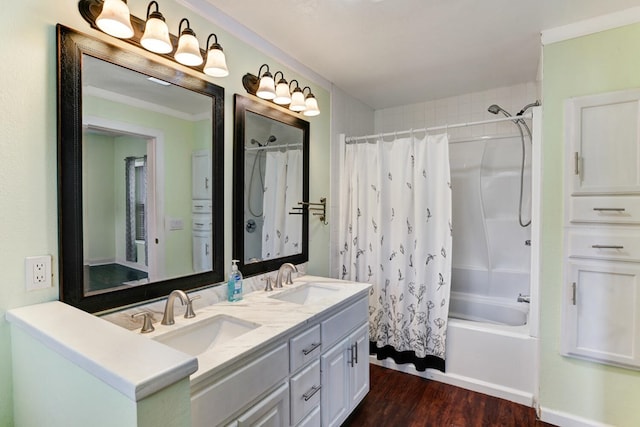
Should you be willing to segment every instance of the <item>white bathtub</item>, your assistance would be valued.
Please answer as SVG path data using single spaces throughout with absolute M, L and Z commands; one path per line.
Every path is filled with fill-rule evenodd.
M 533 406 L 536 368 L 536 338 L 529 336 L 529 326 L 520 322 L 527 321 L 528 305 L 524 303 L 510 302 L 502 299 L 482 298 L 474 303 L 467 294 L 452 293 L 450 312 L 455 309 L 454 315 L 474 319 L 466 320 L 449 317 L 446 342 L 446 373 L 431 369 L 421 372 L 416 371 L 412 364 L 397 365 L 390 359 L 379 361 L 372 357 L 371 363 L 508 400 L 528 406 Z M 509 323 L 521 323 L 516 326 L 505 325 Z
M 520 326 L 528 324 L 529 303 L 519 303 L 515 298 L 512 300 L 504 298 L 490 297 L 476 295 L 458 292 L 451 292 L 449 311 L 449 318 L 476 321 L 487 323 L 514 326 Z

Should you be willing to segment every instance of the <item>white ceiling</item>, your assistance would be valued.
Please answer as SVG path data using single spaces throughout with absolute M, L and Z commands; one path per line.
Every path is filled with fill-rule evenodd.
M 536 80 L 541 49 L 540 31 L 549 29 L 640 5 L 639 0 L 271 0 L 206 0 L 210 4 L 351 95 L 376 109 L 436 99 Z

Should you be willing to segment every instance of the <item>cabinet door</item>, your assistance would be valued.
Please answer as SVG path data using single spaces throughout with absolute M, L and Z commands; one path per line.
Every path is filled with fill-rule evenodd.
M 565 101 L 565 137 L 568 142 L 567 147 L 567 178 L 571 188 L 571 195 L 610 194 L 636 194 L 640 192 L 640 174 L 639 159 L 640 137 L 638 129 L 640 108 L 640 90 L 628 90 L 573 98 Z
M 212 268 L 212 262 L 211 249 L 212 241 L 210 232 L 202 232 L 200 233 L 194 233 L 193 238 L 193 268 L 195 272 L 210 271 Z
M 289 396 L 288 385 L 285 383 L 276 390 L 238 418 L 237 427 L 282 427 L 289 426 Z
M 350 407 L 349 389 L 351 362 L 351 349 L 347 338 L 337 344 L 321 356 L 321 380 L 322 384 L 321 395 L 321 414 L 322 424 L 324 427 L 333 426 L 340 426 L 349 414 Z
M 211 160 L 209 152 L 205 150 L 192 153 L 192 199 L 212 199 L 211 184 Z
M 592 262 L 569 262 L 569 282 L 565 302 L 565 323 L 563 345 L 563 354 L 586 358 L 606 363 L 636 368 L 640 368 L 640 344 L 637 338 L 640 334 L 640 267 L 631 263 L 597 261 Z
M 365 324 L 352 334 L 349 339 L 349 343 L 353 346 L 353 366 L 350 370 L 350 388 L 349 392 L 350 402 L 350 409 L 352 410 L 359 404 L 369 391 L 369 351 L 368 324 Z

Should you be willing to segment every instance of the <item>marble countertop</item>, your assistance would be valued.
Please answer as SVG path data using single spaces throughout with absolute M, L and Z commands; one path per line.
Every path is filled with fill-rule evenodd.
M 138 401 L 192 374 L 198 367 L 197 359 L 157 342 L 140 338 L 125 329 L 71 306 L 58 301 L 44 303 L 12 309 L 6 313 L 6 320 L 14 326 L 19 328 L 41 343 L 134 401 Z
M 304 276 L 294 279 L 294 285 L 284 285 L 282 289 L 275 289 L 271 292 L 255 291 L 244 295 L 243 300 L 236 302 L 222 302 L 197 309 L 196 318 L 188 319 L 176 315 L 174 325 L 166 326 L 154 322 L 155 332 L 140 335 L 146 338 L 152 338 L 219 315 L 229 316 L 260 325 L 256 328 L 209 350 L 197 355 L 199 368 L 191 377 L 192 387 L 196 386 L 238 360 L 273 343 L 282 337 L 318 319 L 330 309 L 342 305 L 346 306 L 368 294 L 370 284 L 343 281 L 315 276 Z M 274 297 L 283 292 L 288 292 L 307 283 L 325 284 L 338 290 L 330 295 L 303 305 L 280 300 Z
M 294 283 L 268 293 L 258 289 L 245 294 L 243 300 L 236 302 L 220 302 L 220 295 L 227 290 L 222 286 L 212 288 L 194 303 L 196 318 L 186 319 L 181 315 L 180 304 L 176 302 L 175 325 L 162 326 L 157 315 L 154 324 L 156 331 L 142 335 L 131 320 L 131 313 L 147 310 L 155 314 L 164 307 L 164 301 L 157 301 L 146 306 L 125 310 L 100 317 L 92 315 L 58 301 L 18 308 L 6 313 L 7 320 L 61 355 L 133 400 L 139 400 L 189 375 L 193 387 L 212 377 L 231 364 L 264 348 L 307 324 L 318 320 L 330 309 L 348 305 L 367 295 L 371 285 L 313 276 L 304 276 L 294 279 Z M 231 316 L 260 326 L 194 357 L 156 341 L 153 338 L 219 315 Z M 305 305 L 280 300 L 273 297 L 310 282 L 326 284 L 339 290 Z

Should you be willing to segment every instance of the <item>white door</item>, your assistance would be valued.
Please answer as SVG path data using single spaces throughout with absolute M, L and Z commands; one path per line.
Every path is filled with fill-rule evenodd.
M 369 391 L 369 351 L 368 324 L 365 324 L 349 337 L 349 343 L 353 345 L 354 350 L 353 361 L 353 366 L 350 370 L 350 406 L 352 409 L 361 402 Z

